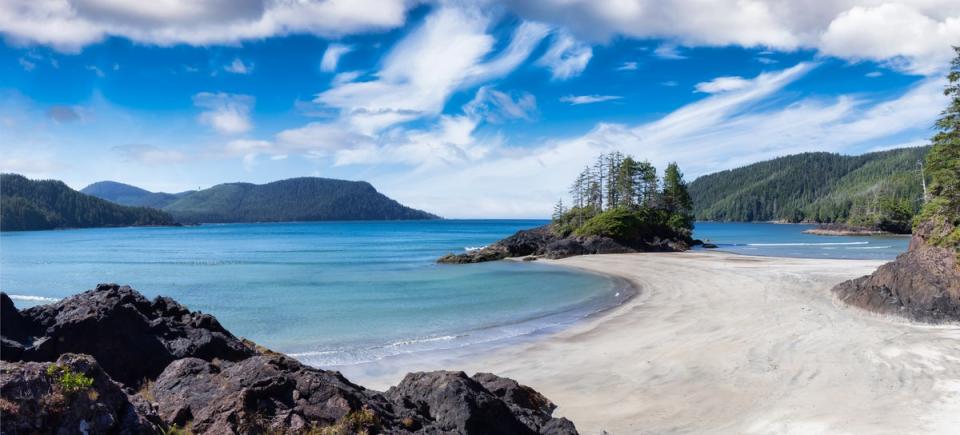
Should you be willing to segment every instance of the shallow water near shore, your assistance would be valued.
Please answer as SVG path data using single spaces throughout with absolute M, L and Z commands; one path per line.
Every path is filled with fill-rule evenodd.
M 20 308 L 56 301 L 102 282 L 128 284 L 150 297 L 161 294 L 173 297 L 190 308 L 213 314 L 232 332 L 317 366 L 373 368 L 387 360 L 428 357 L 442 351 L 447 356 L 533 337 L 565 327 L 589 315 L 624 302 L 630 295 L 622 281 L 548 264 L 512 261 L 467 265 L 437 265 L 433 261 L 442 254 L 483 246 L 517 231 L 546 223 L 538 220 L 449 220 L 445 221 L 288 223 L 211 225 L 177 228 L 123 228 L 7 233 L 0 234 L 0 289 L 9 293 Z M 809 226 L 761 224 L 698 223 L 695 236 L 718 244 L 721 250 L 754 255 L 889 259 L 906 249 L 907 238 L 831 237 L 800 234 Z
M 192 309 L 214 314 L 227 329 L 275 350 L 286 352 L 310 364 L 329 366 L 369 362 L 408 353 L 497 342 L 570 323 L 628 298 L 610 278 L 533 262 L 501 262 L 464 266 L 434 264 L 437 256 L 491 243 L 520 229 L 538 226 L 545 221 L 449 221 L 347 222 L 208 225 L 179 228 L 124 228 L 8 233 L 0 237 L 0 285 L 20 308 L 54 301 L 105 282 L 128 284 L 149 296 L 169 295 Z

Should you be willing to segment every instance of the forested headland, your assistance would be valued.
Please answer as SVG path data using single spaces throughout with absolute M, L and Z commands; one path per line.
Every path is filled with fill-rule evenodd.
M 53 180 L 31 180 L 17 174 L 0 174 L 0 231 L 44 230 L 48 229 L 129 226 L 149 226 L 174 225 L 175 221 L 172 216 L 162 211 L 143 207 L 129 207 L 116 204 L 75 191 L 61 181 Z
M 690 183 L 690 193 L 693 199 L 695 217 L 699 220 L 722 221 L 775 221 L 790 222 L 839 223 L 897 233 L 908 233 L 923 203 L 924 182 L 922 162 L 930 147 L 916 147 L 850 156 L 831 153 L 806 153 L 782 157 L 700 177 Z

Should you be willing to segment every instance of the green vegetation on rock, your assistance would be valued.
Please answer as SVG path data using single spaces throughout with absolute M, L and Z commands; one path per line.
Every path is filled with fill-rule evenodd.
M 696 218 L 702 220 L 725 221 L 767 221 L 841 223 L 893 232 L 909 232 L 912 217 L 918 212 L 922 204 L 923 189 L 919 164 L 930 147 L 917 147 L 850 156 L 828 153 L 806 153 L 782 157 L 700 177 L 689 184 Z
M 574 203 L 570 209 L 566 209 L 561 200 L 554 209 L 552 228 L 559 236 L 601 236 L 623 241 L 654 237 L 666 239 L 690 239 L 693 227 L 692 201 L 682 174 L 675 163 L 668 164 L 661 187 L 656 168 L 646 161 L 638 161 L 619 152 L 599 156 L 595 164 L 584 169 L 569 189 Z
M 123 206 L 75 191 L 62 182 L 54 180 L 30 180 L 18 174 L 0 174 L 0 231 L 10 231 L 117 226 L 170 225 L 176 223 L 170 215 L 162 211 L 147 208 Z

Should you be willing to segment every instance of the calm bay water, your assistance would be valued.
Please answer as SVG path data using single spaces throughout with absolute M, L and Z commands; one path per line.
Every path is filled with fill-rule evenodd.
M 128 284 L 150 297 L 161 294 L 173 297 L 192 309 L 212 313 L 230 330 L 279 351 L 291 353 L 307 363 L 325 366 L 348 365 L 429 350 L 457 348 L 527 336 L 567 325 L 587 315 L 625 300 L 629 296 L 616 280 L 535 262 L 499 262 L 470 265 L 438 265 L 433 262 L 439 255 L 485 245 L 517 231 L 546 223 L 532 220 L 451 220 L 447 221 L 238 224 L 175 228 L 125 228 L 9 233 L 0 234 L 0 286 L 21 307 L 52 301 L 90 288 L 101 281 Z M 695 236 L 718 244 L 722 250 L 746 254 L 830 258 L 892 258 L 906 249 L 907 237 L 825 237 L 800 234 L 808 226 L 759 224 L 698 223 Z
M 892 259 L 906 250 L 909 243 L 910 236 L 826 236 L 803 234 L 802 231 L 816 227 L 816 225 L 793 224 L 697 222 L 694 236 L 718 245 L 718 250 L 749 255 L 814 258 L 861 259 Z
M 171 296 L 190 308 L 214 314 L 228 330 L 276 350 L 295 354 L 305 362 L 326 366 L 368 361 L 420 350 L 455 347 L 531 334 L 543 329 L 566 324 L 626 298 L 610 278 L 538 263 L 500 262 L 463 266 L 434 264 L 441 254 L 482 246 L 524 228 L 542 225 L 544 221 L 450 221 L 350 222 L 209 225 L 179 228 L 124 228 L 8 233 L 0 235 L 0 288 L 13 296 L 18 306 L 23 307 L 74 294 L 103 282 L 128 284 L 150 297 L 160 294 Z

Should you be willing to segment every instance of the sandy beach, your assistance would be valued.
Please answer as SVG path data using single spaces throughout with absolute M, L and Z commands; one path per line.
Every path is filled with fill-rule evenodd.
M 649 434 L 675 433 L 856 434 L 957 433 L 960 422 L 960 326 L 930 326 L 881 317 L 841 305 L 833 299 L 829 290 L 837 282 L 872 272 L 882 261 L 799 259 L 741 256 L 717 252 L 581 256 L 552 263 L 626 278 L 640 289 L 640 294 L 622 306 L 540 340 L 502 348 L 483 356 L 457 361 L 424 361 L 398 368 L 395 374 L 353 379 L 376 389 L 397 382 L 404 371 L 442 368 L 494 372 L 528 384 L 560 405 L 556 413 L 573 420 L 582 433 Z

